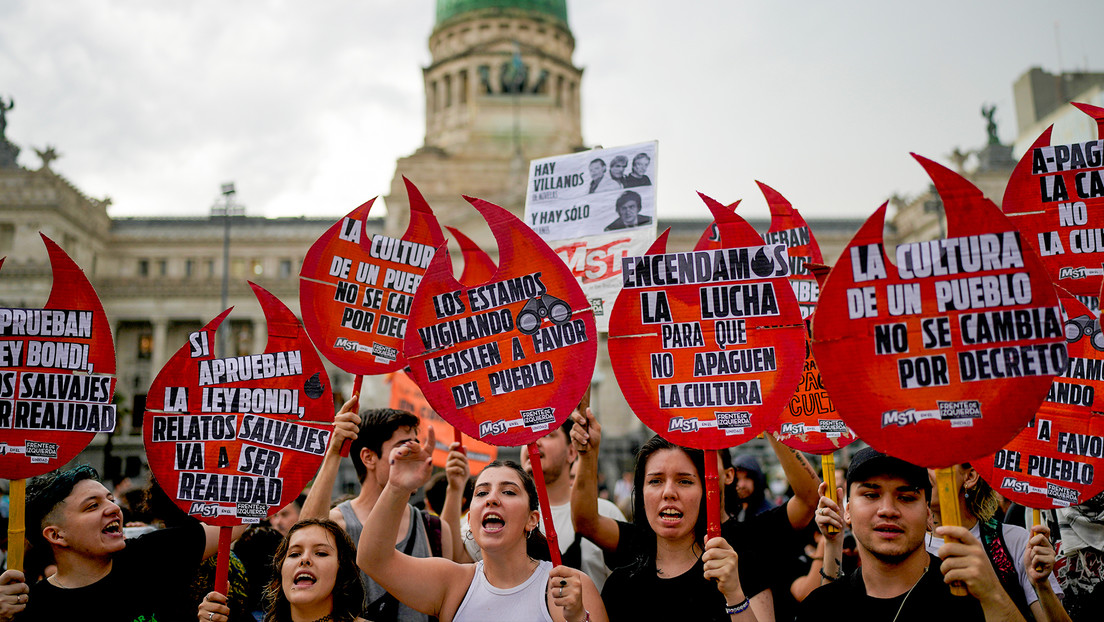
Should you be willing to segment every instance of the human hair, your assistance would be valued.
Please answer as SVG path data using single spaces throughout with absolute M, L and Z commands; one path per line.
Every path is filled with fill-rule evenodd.
M 353 622 L 361 613 L 363 608 L 364 590 L 360 580 L 359 569 L 356 562 L 356 548 L 347 533 L 334 522 L 328 519 L 311 518 L 302 520 L 294 524 L 278 545 L 272 560 L 272 575 L 264 594 L 267 610 L 263 620 L 267 622 L 291 622 L 290 605 L 283 591 L 282 578 L 282 566 L 287 557 L 292 536 L 300 529 L 315 526 L 325 529 L 333 538 L 337 554 L 338 565 L 332 595 L 333 610 L 331 619 L 337 622 Z
M 596 158 L 590 162 L 590 165 L 593 165 L 595 163 L 600 163 L 605 169 L 606 165 L 605 161 L 600 158 Z
M 646 160 L 650 163 L 650 156 L 643 152 L 636 154 L 632 160 L 633 164 L 640 160 Z
M 616 209 L 620 210 L 625 204 L 631 200 L 635 200 L 638 213 L 642 208 L 641 196 L 636 192 L 632 190 L 626 190 L 618 197 L 615 203 Z
M 361 412 L 361 421 L 358 432 L 357 438 L 350 443 L 350 453 L 355 471 L 359 481 L 363 482 L 367 474 L 367 469 L 360 458 L 361 450 L 366 448 L 382 459 L 387 457 L 381 455 L 383 446 L 394 434 L 400 428 L 408 427 L 417 430 L 421 421 L 409 411 L 387 408 L 381 409 L 368 409 Z
M 55 520 L 54 511 L 72 492 L 78 483 L 85 480 L 101 481 L 99 474 L 92 466 L 85 464 L 66 470 L 57 470 L 34 478 L 26 488 L 26 525 L 32 527 L 26 531 L 32 545 L 46 545 L 46 541 L 42 533 L 48 522 Z
M 655 453 L 664 450 L 678 450 L 686 454 L 696 469 L 702 491 L 694 532 L 697 543 L 703 546 L 707 527 L 707 518 L 706 495 L 704 489 L 704 451 L 697 449 L 687 448 L 673 444 L 659 435 L 655 435 L 642 446 L 637 453 L 632 497 L 633 513 L 633 521 L 638 529 L 639 540 L 636 544 L 636 564 L 631 572 L 637 573 L 654 564 L 658 537 L 648 520 L 643 497 L 648 461 Z
M 490 463 L 481 471 L 480 476 L 493 468 L 506 468 L 512 470 L 519 478 L 528 499 L 529 512 L 540 511 L 539 498 L 535 482 L 532 477 L 522 468 L 520 464 L 511 460 L 495 460 Z M 538 523 L 537 527 L 527 534 L 527 554 L 534 559 L 549 560 L 549 548 L 548 543 Z M 478 484 L 478 476 L 475 483 Z
M 994 517 L 999 507 L 999 497 L 997 492 L 983 479 L 979 476 L 974 487 L 964 490 L 966 508 L 981 522 L 987 521 Z M 968 462 L 961 465 L 965 470 L 973 468 Z
M 629 162 L 628 158 L 623 155 L 618 155 L 611 159 L 609 165 L 611 168 L 619 163 L 626 167 L 628 166 Z
M 723 486 L 723 494 L 724 508 L 726 513 L 732 516 L 737 515 L 741 509 L 741 505 L 737 489 L 736 477 L 733 477 L 733 481 Z M 721 459 L 721 471 L 720 475 L 723 482 L 725 472 L 729 469 L 735 470 L 732 457 L 731 450 L 726 448 L 717 451 Z

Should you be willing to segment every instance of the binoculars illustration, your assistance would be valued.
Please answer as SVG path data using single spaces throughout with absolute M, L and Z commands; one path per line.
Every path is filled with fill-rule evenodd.
M 530 299 L 518 313 L 515 322 L 519 331 L 524 334 L 531 335 L 537 332 L 543 319 L 547 317 L 555 324 L 559 325 L 567 322 L 572 316 L 571 308 L 567 303 L 553 296 L 546 294 L 539 297 Z

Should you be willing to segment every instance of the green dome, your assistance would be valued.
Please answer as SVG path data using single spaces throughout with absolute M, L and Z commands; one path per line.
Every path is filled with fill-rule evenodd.
M 436 19 L 436 27 L 464 13 L 486 9 L 519 10 L 537 13 L 558 20 L 566 26 L 567 22 L 567 15 L 566 0 L 437 0 Z

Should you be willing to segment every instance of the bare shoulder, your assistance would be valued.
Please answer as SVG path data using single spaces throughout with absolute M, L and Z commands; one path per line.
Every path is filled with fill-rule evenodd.
M 329 515 L 329 519 L 331 520 L 341 527 L 343 530 L 346 529 L 346 525 L 345 520 L 341 511 L 335 507 L 330 509 Z

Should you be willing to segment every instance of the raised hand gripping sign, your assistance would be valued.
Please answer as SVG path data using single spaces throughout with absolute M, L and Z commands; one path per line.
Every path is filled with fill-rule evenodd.
M 1060 289 L 1061 301 L 1066 313 L 1065 334 L 1068 342 L 1069 364 L 1065 371 L 1053 381 L 1049 393 L 1031 423 L 1011 441 L 993 454 L 971 462 L 980 475 L 996 490 L 1009 499 L 1023 506 L 1042 510 L 1079 504 L 1104 490 L 1104 415 L 1100 414 L 1104 404 L 1104 379 L 1100 371 L 1104 366 L 1104 337 L 1097 316 L 1067 292 Z
M 116 409 L 112 402 L 115 385 L 116 361 L 111 329 L 99 299 L 83 272 L 58 245 L 42 234 L 51 262 L 54 281 L 50 296 L 43 309 L 0 308 L 0 472 L 0 476 L 15 481 L 55 470 L 77 456 L 99 432 L 111 433 L 116 427 Z
M 402 238 L 396 239 L 381 234 L 367 235 L 365 221 L 375 199 L 356 208 L 319 238 L 307 253 L 300 275 L 300 302 L 304 324 L 312 340 L 329 360 L 347 372 L 360 375 L 373 375 L 391 372 L 407 366 L 402 350 L 413 297 L 435 251 L 444 241 L 443 234 L 430 208 L 414 185 L 404 178 L 411 206 L 410 223 Z
M 939 468 L 974 459 L 1001 448 L 1027 423 L 1049 390 L 1053 377 L 1065 368 L 1067 355 L 1058 297 L 1040 261 L 1008 219 L 971 184 L 947 168 L 915 155 L 927 171 L 946 207 L 949 231 L 957 237 L 898 245 L 895 265 L 885 254 L 882 234 L 886 205 L 882 206 L 855 235 L 823 285 L 813 324 L 813 351 L 836 409 L 851 428 L 875 449 L 923 466 Z
M 701 194 L 713 214 L 723 248 L 682 253 L 665 253 L 666 235 L 661 236 L 646 255 L 623 260 L 623 289 L 611 314 L 609 352 L 617 380 L 631 408 L 646 425 L 675 444 L 704 449 L 723 449 L 748 441 L 775 421 L 791 397 L 800 377 L 805 328 L 789 281 L 790 263 L 784 244 L 763 244 L 762 238 L 730 209 Z
M 1023 234 L 1025 243 L 1038 252 L 1051 279 L 1074 294 L 1085 296 L 1097 296 L 1104 278 L 1104 140 L 1104 108 L 1078 103 L 1072 104 L 1096 121 L 1099 139 L 1063 145 L 1050 145 L 1053 126 L 1047 128 L 1024 154 L 1011 175 L 1004 196 L 1002 208 Z
M 211 525 L 228 526 L 258 522 L 292 501 L 316 472 L 332 432 L 334 404 L 324 365 L 295 316 L 275 297 L 259 286 L 251 284 L 265 314 L 269 339 L 264 353 L 216 358 L 213 349 L 215 332 L 232 310 L 228 309 L 189 337 L 188 343 L 174 354 L 155 379 L 148 394 L 144 441 L 150 468 L 169 497 L 183 510 Z
M 464 285 L 453 279 L 447 248 L 438 249 L 414 298 L 405 350 L 412 375 L 432 407 L 453 426 L 482 441 L 503 447 L 528 444 L 564 423 L 589 385 L 598 349 L 593 314 L 575 278 L 544 241 L 510 212 L 480 199 L 466 199 L 484 216 L 499 246 L 499 268 L 487 283 Z

